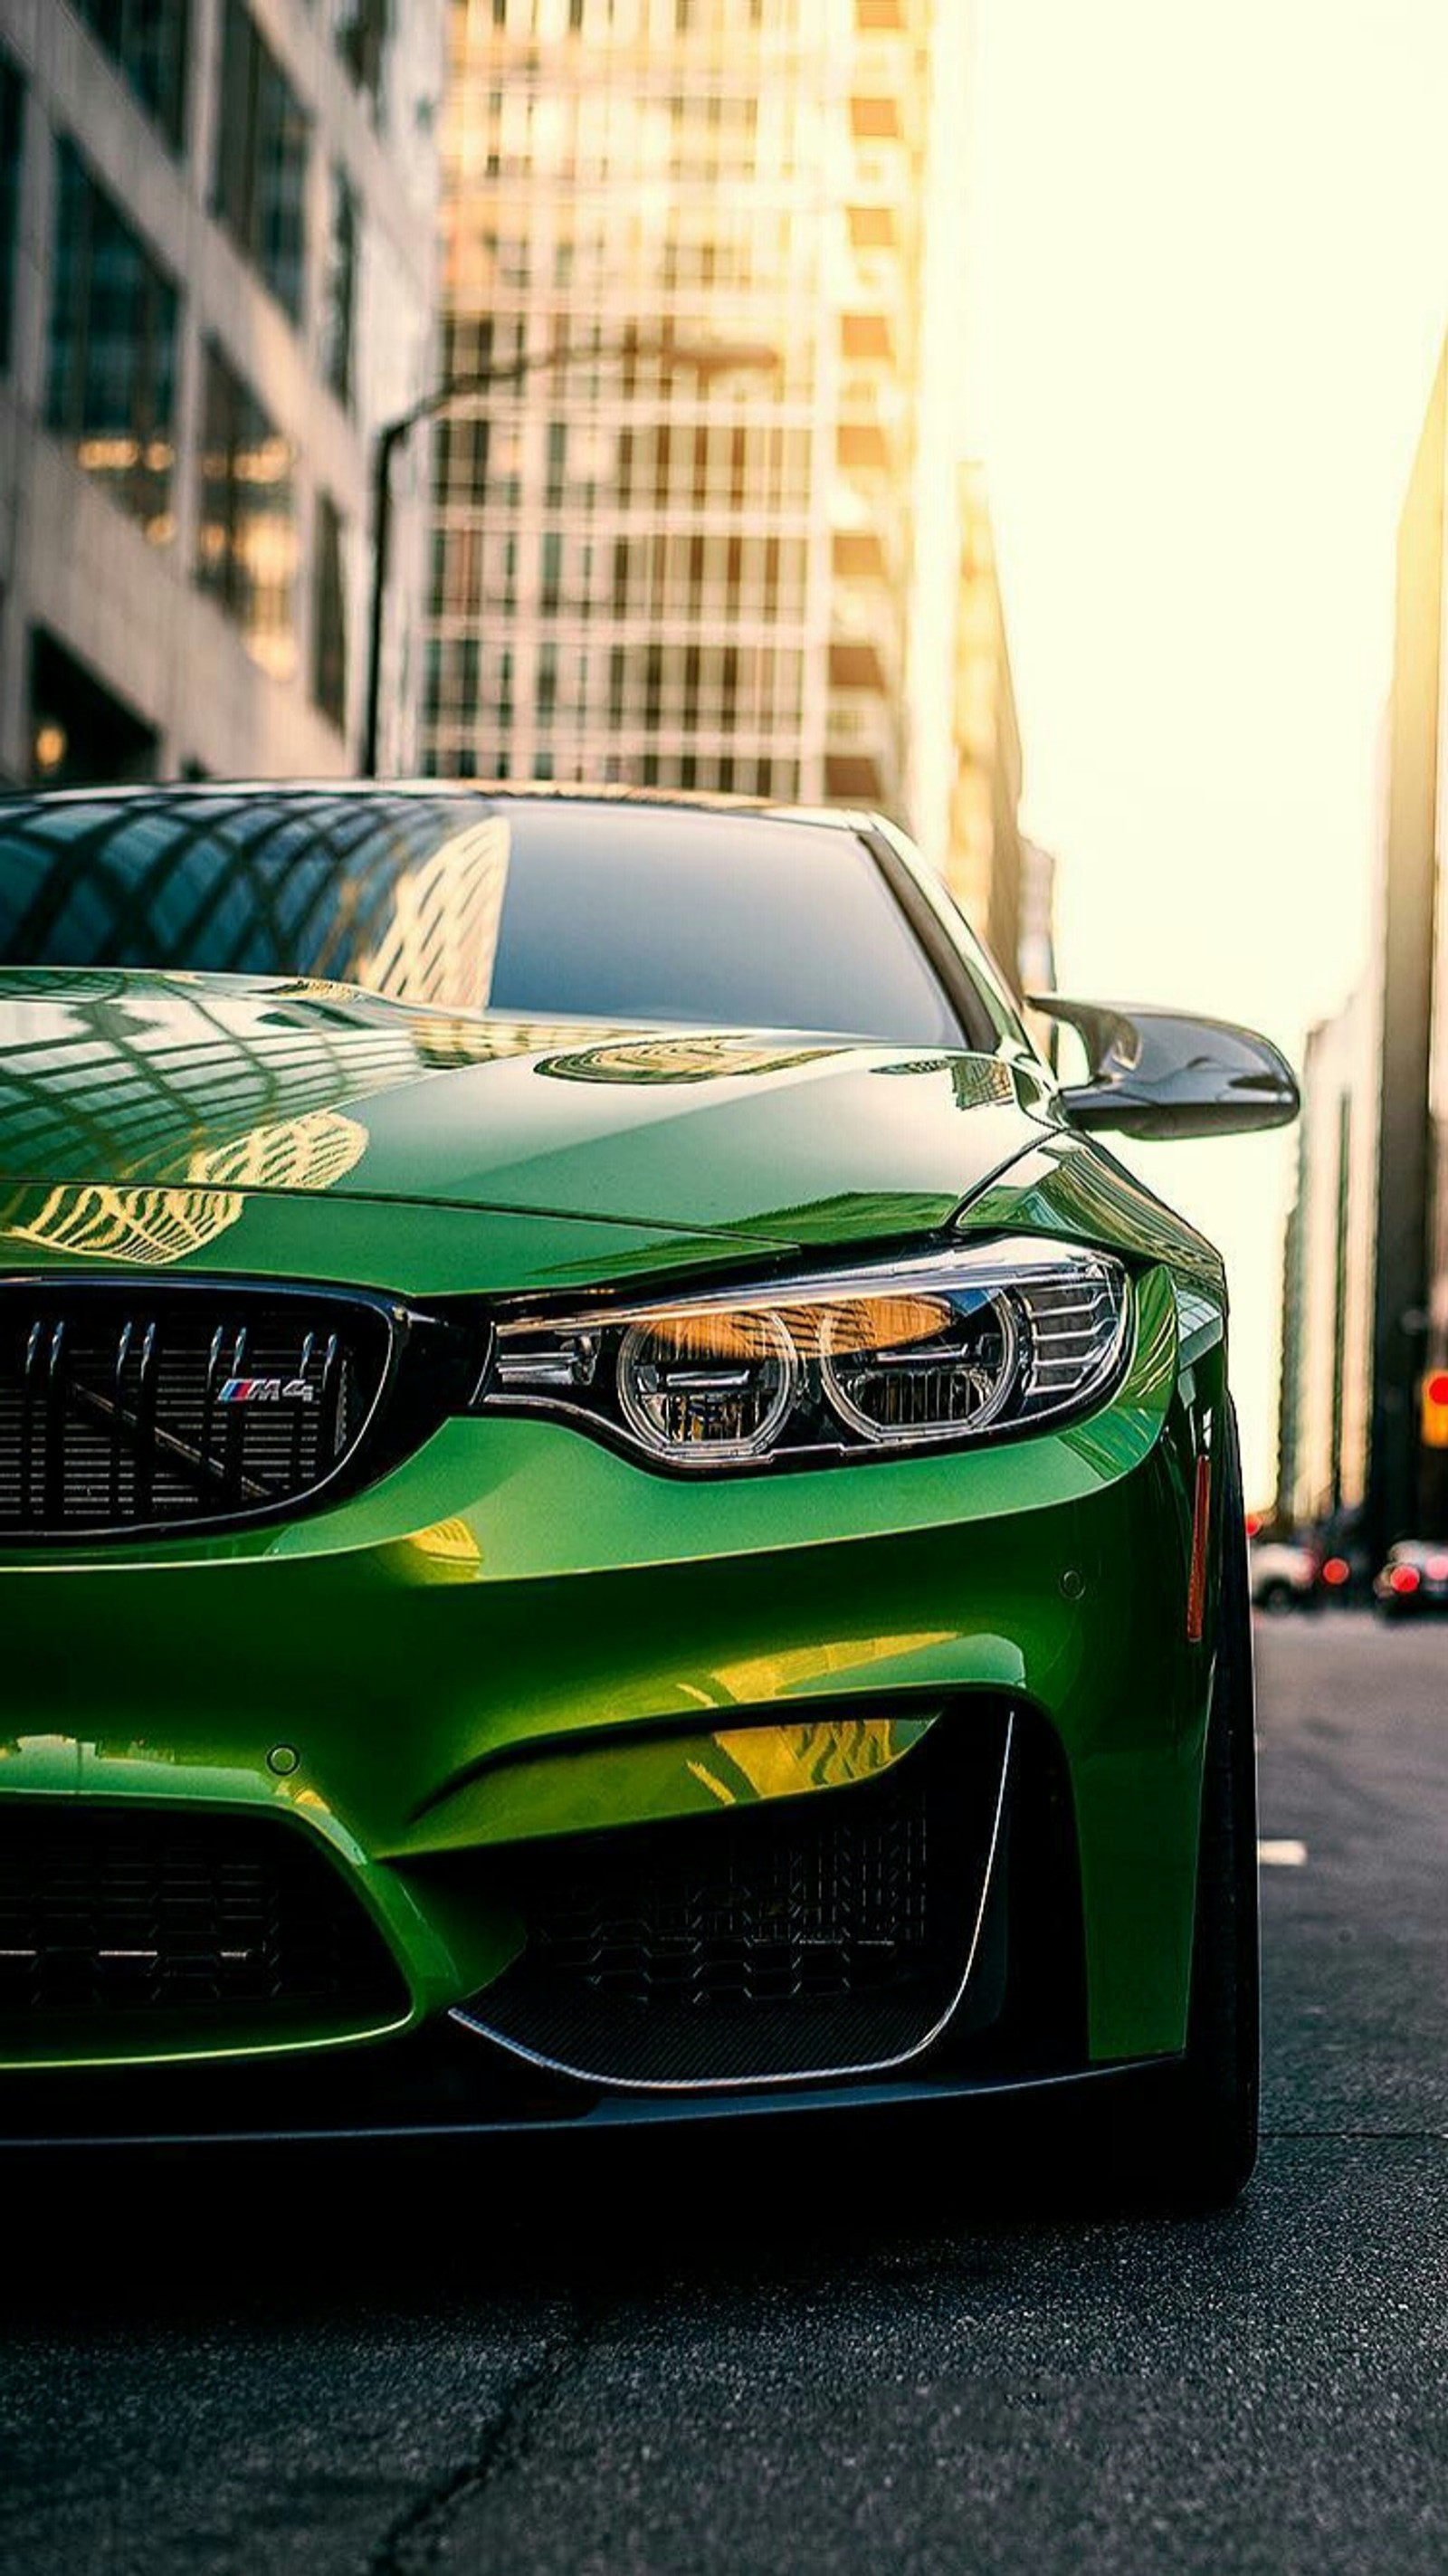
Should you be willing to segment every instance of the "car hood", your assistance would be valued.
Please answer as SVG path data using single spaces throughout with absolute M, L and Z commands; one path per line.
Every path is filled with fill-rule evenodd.
M 201 1188 L 514 1211 L 764 1239 L 782 1246 L 908 1234 L 945 1224 L 964 1199 L 1050 1129 L 1045 1093 L 1029 1071 L 990 1057 L 736 1030 L 617 1028 L 446 1013 L 340 987 L 294 980 L 38 969 L 0 972 L 0 1182 L 54 1187 Z

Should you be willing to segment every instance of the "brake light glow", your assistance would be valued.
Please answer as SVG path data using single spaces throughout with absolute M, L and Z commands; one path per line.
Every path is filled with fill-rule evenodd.
M 1321 1569 L 1322 1581 L 1331 1588 L 1340 1588 L 1350 1580 L 1350 1567 L 1348 1561 L 1339 1556 L 1330 1556 L 1324 1562 Z
M 1411 1595 L 1420 1587 L 1421 1577 L 1418 1567 L 1404 1563 L 1393 1566 L 1389 1575 L 1389 1585 L 1393 1592 L 1400 1595 Z

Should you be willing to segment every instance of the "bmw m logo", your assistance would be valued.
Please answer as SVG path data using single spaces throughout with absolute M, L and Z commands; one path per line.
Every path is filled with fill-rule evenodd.
M 224 1382 L 217 1393 L 216 1402 L 223 1404 L 248 1404 L 262 1402 L 291 1402 L 310 1404 L 315 1400 L 315 1388 L 304 1378 L 285 1379 L 274 1377 L 232 1378 Z

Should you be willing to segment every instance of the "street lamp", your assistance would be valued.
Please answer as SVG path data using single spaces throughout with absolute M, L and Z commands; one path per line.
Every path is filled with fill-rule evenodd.
M 631 329 L 614 342 L 587 349 L 561 340 L 504 364 L 445 380 L 378 432 L 374 449 L 371 575 L 365 713 L 360 775 L 373 778 L 377 773 L 382 644 L 391 543 L 393 457 L 417 426 L 440 415 L 455 403 L 575 360 L 591 364 L 657 358 L 666 374 L 688 371 L 704 383 L 731 372 L 774 372 L 779 366 L 779 352 L 769 344 L 742 342 L 685 342 L 663 333 L 647 337 Z

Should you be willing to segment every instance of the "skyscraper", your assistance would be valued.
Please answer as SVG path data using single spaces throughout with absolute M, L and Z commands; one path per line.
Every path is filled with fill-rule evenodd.
M 423 760 L 443 774 L 575 777 L 877 804 L 917 821 L 942 855 L 948 830 L 964 287 L 959 255 L 967 100 L 966 0 L 456 0 L 445 134 L 445 375 L 528 368 L 513 381 L 456 404 L 439 426 Z M 711 372 L 710 350 L 764 346 L 777 363 Z
M 957 900 L 1017 989 L 1052 981 L 1052 865 L 1047 855 L 1024 842 L 1017 822 L 1022 783 L 1022 749 L 990 519 L 981 469 L 970 463 L 960 474 L 960 564 L 955 596 L 954 701 L 952 727 L 953 775 L 946 846 L 939 862 Z
M 0 775 L 38 785 L 194 772 L 332 774 L 353 766 L 360 701 L 372 433 L 431 379 L 443 0 L 68 0 L 0 0 Z M 420 497 L 403 494 L 389 621 L 391 703 L 406 700 L 423 556 Z M 413 755 L 396 726 L 387 747 L 394 764 Z
M 1324 1528 L 1336 1543 L 1355 1536 L 1367 1491 L 1372 1370 L 1374 1211 L 1377 1174 L 1377 1087 L 1380 995 L 1370 979 L 1361 985 L 1339 1013 L 1311 1030 L 1304 1059 L 1296 1193 L 1284 1247 L 1284 1321 L 1279 1422 L 1278 1514 L 1288 1526 Z
M 1448 355 L 1445 351 L 1438 368 L 1407 490 L 1398 535 L 1394 660 L 1389 715 L 1381 948 L 1381 1036 L 1368 1532 L 1374 1556 L 1403 1535 L 1442 1535 L 1448 1528 L 1448 1476 L 1443 1453 L 1426 1452 L 1419 1437 L 1419 1384 L 1448 1354 L 1448 1198 L 1438 1166 L 1448 1099 L 1448 908 L 1442 900 L 1439 827 L 1440 751 L 1444 722 L 1442 632 L 1445 598 L 1445 460 L 1448 456 Z

